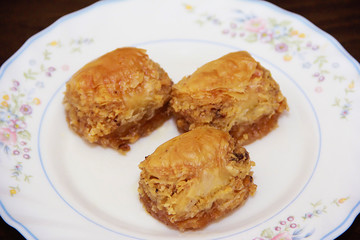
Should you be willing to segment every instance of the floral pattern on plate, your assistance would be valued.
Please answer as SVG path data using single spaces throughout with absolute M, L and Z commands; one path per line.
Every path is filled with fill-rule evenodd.
M 310 76 L 307 80 L 313 82 L 313 91 L 319 94 L 327 90 L 322 84 L 327 81 L 335 81 L 344 92 L 338 96 L 334 96 L 334 101 L 329 104 L 338 109 L 338 116 L 342 119 L 346 119 L 352 110 L 352 95 L 355 91 L 355 81 L 346 77 L 341 71 L 340 64 L 335 60 L 331 60 L 323 53 L 319 50 L 326 48 L 319 43 L 313 41 L 311 36 L 301 29 L 294 27 L 292 21 L 287 19 L 266 18 L 259 16 L 254 13 L 237 9 L 233 11 L 233 19 L 223 19 L 214 13 L 205 12 L 189 4 L 184 4 L 185 10 L 195 15 L 195 22 L 201 27 L 209 24 L 217 28 L 220 34 L 249 43 L 267 45 L 270 51 L 282 56 L 283 61 L 288 62 L 292 61 L 296 58 L 301 65 L 300 66 L 304 71 L 308 71 Z
M 308 223 L 312 218 L 317 217 L 321 217 L 326 214 L 328 210 L 334 207 L 338 207 L 345 203 L 350 197 L 335 198 L 333 201 L 326 205 L 321 202 L 323 201 L 318 201 L 315 203 L 311 203 L 311 209 L 300 217 L 289 216 L 284 219 L 280 220 L 276 226 L 267 228 L 261 231 L 260 236 L 254 238 L 251 240 L 299 240 L 308 238 L 313 235 L 316 230 L 316 228 Z
M 8 77 L 1 82 L 0 99 L 0 154 L 7 159 L 1 158 L 3 181 L 0 205 L 0 213 L 25 236 L 31 239 L 43 238 L 47 232 L 42 229 L 52 229 L 52 235 L 67 239 L 76 236 L 89 239 L 107 238 L 146 239 L 158 239 L 169 234 L 170 238 L 183 239 L 183 235 L 176 235 L 164 226 L 159 226 L 153 221 L 141 216 L 142 208 L 137 208 L 136 179 L 132 186 L 134 191 L 129 194 L 134 199 L 126 198 L 125 204 L 119 204 L 120 197 L 115 198 L 114 193 L 119 189 L 118 182 L 126 184 L 128 180 L 115 182 L 112 174 L 119 175 L 114 165 L 103 171 L 102 181 L 104 176 L 110 179 L 105 187 L 100 184 L 98 188 L 115 199 L 116 204 L 99 204 L 101 210 L 110 207 L 110 223 L 98 218 L 92 204 L 73 205 L 70 196 L 75 199 L 98 200 L 105 197 L 82 177 L 87 176 L 93 177 L 87 162 L 59 170 L 51 161 L 58 163 L 57 159 L 43 163 L 37 151 L 39 119 L 53 109 L 50 103 L 55 94 L 60 97 L 65 77 L 81 63 L 111 47 L 130 45 L 139 42 L 160 42 L 179 40 L 203 40 L 237 48 L 248 46 L 250 51 L 261 47 L 263 58 L 274 59 L 274 65 L 296 67 L 295 72 L 301 74 L 302 80 L 295 77 L 294 81 L 305 83 L 302 87 L 313 103 L 330 111 L 320 116 L 325 124 L 321 126 L 323 130 L 334 123 L 339 124 L 338 132 L 344 128 L 354 129 L 359 115 L 355 110 L 358 103 L 359 66 L 338 48 L 329 55 L 326 51 L 326 42 L 329 48 L 334 49 L 334 44 L 316 28 L 305 21 L 300 21 L 290 13 L 285 13 L 263 1 L 229 1 L 228 9 L 219 9 L 217 1 L 195 1 L 190 5 L 181 0 L 172 2 L 155 1 L 170 11 L 160 12 L 156 19 L 151 17 L 156 10 L 152 1 L 133 0 L 129 1 L 101 1 L 86 9 L 63 18 L 30 41 L 2 69 L 1 74 Z M 337 173 L 338 152 L 326 141 L 320 154 L 332 154 L 326 158 L 322 155 L 315 175 L 297 199 L 284 206 L 282 202 L 270 206 L 271 212 L 260 216 L 263 222 L 258 222 L 258 217 L 246 227 L 231 220 L 234 227 L 219 222 L 202 232 L 190 233 L 185 237 L 221 239 L 315 239 L 343 232 L 337 228 L 352 220 L 352 216 L 358 213 L 358 190 L 347 183 L 345 177 L 358 179 L 356 174 L 329 176 L 329 168 Z M 356 165 L 354 150 L 350 144 L 342 143 L 350 157 L 344 157 L 344 170 L 352 171 L 348 164 Z M 321 193 L 324 180 L 337 183 L 326 198 Z M 138 9 L 138 4 L 146 7 L 141 21 L 132 13 Z M 174 13 L 178 29 L 170 24 L 169 13 Z M 75 178 L 63 185 L 63 179 L 70 171 Z M 82 179 L 85 187 L 67 188 L 67 183 L 72 187 Z M 333 226 L 323 226 L 325 218 L 335 222 Z M 161 20 L 158 29 L 150 28 L 155 20 Z M 125 160 L 121 166 L 122 171 L 131 170 Z M 50 168 L 60 175 L 46 175 Z M 90 192 L 94 197 L 83 198 L 85 191 Z M 32 219 L 42 220 L 42 228 L 33 227 L 40 222 Z M 262 15 L 263 10 L 272 12 L 272 16 Z M 79 38 L 78 36 L 94 36 L 96 45 L 91 37 Z M 54 182 L 63 189 L 57 192 Z M 154 30 L 163 35 L 157 39 Z M 309 204 L 309 199 L 322 200 Z M 337 196 L 350 196 L 334 199 L 333 193 Z M 54 146 L 57 154 L 62 148 Z M 351 74 L 345 71 L 344 67 L 352 70 Z M 7 70 L 16 67 L 16 73 Z M 139 231 L 138 222 L 144 228 Z M 334 132 L 325 132 L 329 137 Z M 131 212 L 132 207 L 140 212 Z M 131 35 L 124 31 L 131 29 Z M 119 216 L 126 216 L 124 222 Z M 79 229 L 91 229 L 88 231 L 79 231 Z M 45 141 L 52 146 L 53 141 Z M 340 132 L 339 138 L 345 137 Z M 94 174 L 99 169 L 94 167 Z M 269 198 L 273 192 L 268 191 Z M 160 49 L 159 44 L 154 49 Z M 59 138 L 49 138 L 55 141 Z M 87 212 L 87 206 L 92 208 Z M 74 150 L 67 153 L 72 155 Z
M 42 102 L 40 98 L 36 96 L 38 90 L 44 88 L 47 81 L 56 74 L 57 70 L 68 71 L 70 67 L 65 64 L 61 66 L 56 66 L 51 61 L 53 56 L 58 48 L 74 53 L 80 53 L 83 46 L 93 43 L 93 38 L 79 38 L 77 39 L 72 39 L 65 45 L 60 40 L 48 42 L 42 51 L 42 61 L 39 63 L 34 59 L 29 60 L 28 66 L 23 69 L 23 79 L 13 79 L 12 84 L 7 91 L 0 92 L 1 99 L 0 108 L 0 150 L 6 154 L 13 162 L 14 166 L 10 171 L 11 176 L 14 180 L 12 185 L 9 186 L 9 195 L 14 196 L 20 192 L 22 183 L 29 183 L 34 176 L 26 171 L 26 166 L 31 159 L 32 151 L 31 147 L 29 146 L 32 139 L 32 132 L 28 128 L 28 121 L 36 109 Z M 23 87 L 26 82 L 27 86 Z

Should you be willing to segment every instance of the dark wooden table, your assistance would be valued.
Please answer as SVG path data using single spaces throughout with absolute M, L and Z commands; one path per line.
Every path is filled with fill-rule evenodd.
M 87 6 L 95 2 L 90 0 L 59 0 L 55 1 L 41 0 L 34 1 L 22 0 L 16 0 L 12 1 L 3 1 L 0 10 L 0 66 L 13 54 L 17 51 L 28 38 L 47 27 L 62 16 Z M 325 1 L 319 0 L 302 0 L 298 1 L 288 0 L 271 0 L 271 2 L 289 11 L 300 14 L 325 31 L 335 37 L 352 56 L 358 61 L 360 61 L 360 0 L 329 0 Z M 22 235 L 16 230 L 9 226 L 0 218 L 0 239 L 23 239 Z M 350 228 L 337 239 L 360 239 L 360 217 L 358 216 Z

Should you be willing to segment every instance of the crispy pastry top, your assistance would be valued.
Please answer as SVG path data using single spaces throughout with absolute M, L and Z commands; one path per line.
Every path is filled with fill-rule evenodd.
M 154 153 L 147 157 L 139 166 L 141 169 L 145 170 L 150 175 L 165 180 L 169 181 L 177 179 L 188 179 L 201 177 L 204 172 L 210 172 L 214 170 L 222 172 L 229 163 L 230 154 L 232 154 L 234 149 L 234 144 L 230 135 L 226 132 L 210 127 L 200 127 L 191 131 L 178 136 L 159 146 Z
M 207 63 L 199 68 L 190 76 L 185 78 L 176 85 L 174 86 L 184 91 L 195 92 L 199 90 L 206 91 L 226 89 L 226 91 L 244 92 L 244 87 L 248 85 L 248 81 L 255 72 L 258 63 L 252 58 L 250 54 L 244 51 L 230 53 L 220 58 Z
M 144 105 L 144 101 L 147 102 L 154 97 L 151 93 L 155 90 L 160 91 L 162 87 L 162 81 L 168 85 L 171 85 L 171 81 L 166 74 L 157 63 L 153 62 L 147 55 L 145 50 L 131 47 L 119 48 L 100 57 L 87 64 L 74 74 L 67 84 L 67 90 L 70 90 L 72 94 L 68 94 L 68 97 L 76 100 L 71 102 L 82 106 L 87 105 L 89 101 L 99 105 L 105 104 L 110 102 L 115 103 L 121 103 L 122 106 L 129 108 L 135 108 Z M 150 81 L 154 79 L 158 81 Z
M 173 86 L 171 104 L 172 109 L 178 119 L 184 119 L 190 125 L 189 129 L 199 126 L 208 124 L 229 132 L 233 126 L 244 124 L 249 125 L 255 123 L 265 116 L 270 118 L 273 115 L 282 112 L 288 108 L 285 97 L 283 96 L 277 83 L 272 77 L 270 71 L 261 66 L 250 54 L 244 51 L 241 51 L 228 54 L 218 59 L 207 63 L 199 68 L 192 74 L 184 78 Z

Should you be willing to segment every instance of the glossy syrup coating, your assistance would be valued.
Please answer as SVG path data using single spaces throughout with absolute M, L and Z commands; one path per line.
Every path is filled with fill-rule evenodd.
M 209 125 L 223 130 L 228 132 L 239 141 L 243 144 L 248 144 L 264 136 L 277 126 L 277 119 L 284 110 L 288 110 L 286 99 L 282 94 L 276 81 L 272 78 L 271 73 L 252 58 L 250 54 L 244 51 L 240 51 L 227 54 L 220 58 L 205 64 L 199 68 L 192 74 L 184 78 L 173 86 L 172 97 L 170 104 L 172 112 L 175 116 L 177 125 L 180 130 L 184 132 L 195 128 L 199 126 Z
M 226 132 L 210 127 L 200 127 L 176 137 L 161 145 L 139 165 L 141 171 L 139 185 L 139 191 L 140 199 L 148 212 L 157 219 L 168 225 L 181 231 L 201 229 L 216 219 L 223 217 L 236 208 L 244 204 L 249 196 L 255 194 L 256 186 L 253 182 L 251 167 L 255 165 L 251 160 L 246 149 L 235 143 L 234 139 Z
M 117 49 L 102 56 L 90 62 L 77 71 L 66 84 L 66 90 L 64 98 L 64 102 L 67 120 L 71 129 L 72 129 L 85 140 L 91 143 L 95 143 L 123 151 L 129 150 L 128 144 L 134 142 L 141 137 L 148 134 L 163 123 L 169 117 L 167 113 L 167 105 L 170 99 L 170 94 L 172 82 L 167 73 L 156 63 L 150 59 L 145 50 L 131 47 Z

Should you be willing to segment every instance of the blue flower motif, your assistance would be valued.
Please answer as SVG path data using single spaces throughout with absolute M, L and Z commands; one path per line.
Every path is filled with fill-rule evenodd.
M 349 111 L 346 109 L 341 112 L 341 116 L 345 117 L 346 116 L 348 115 Z
M 273 37 L 276 39 L 283 37 L 288 35 L 289 31 L 287 27 L 278 25 L 277 25 L 272 29 L 273 35 Z
M 303 63 L 302 67 L 308 69 L 313 65 L 309 62 L 304 62 L 306 63 Z
M 43 88 L 44 87 L 44 83 L 42 82 L 37 82 L 36 85 L 36 87 Z
M 332 63 L 332 66 L 333 68 L 337 68 L 341 65 L 337 62 L 333 62 L 335 63 Z
M 18 119 L 18 116 L 9 111 L 0 111 L 0 122 L 8 123 L 12 122 L 10 121 L 12 120 Z
M 316 209 L 316 214 L 322 214 L 322 212 L 319 208 L 317 211 Z

